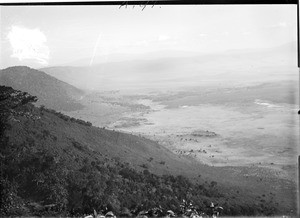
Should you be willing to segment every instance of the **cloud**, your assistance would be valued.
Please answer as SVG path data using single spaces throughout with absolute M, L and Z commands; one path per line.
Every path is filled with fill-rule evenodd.
M 20 61 L 28 59 L 33 60 L 40 64 L 45 65 L 49 64 L 48 63 L 49 55 L 49 49 L 47 45 L 45 44 L 47 40 L 46 36 L 38 29 L 30 29 L 22 27 L 16 26 L 12 26 L 10 31 L 7 36 L 13 50 L 11 57 L 18 58 Z
M 249 35 L 253 32 L 249 31 L 243 31 L 242 34 L 245 35 Z
M 145 40 L 142 40 L 138 41 L 134 44 L 137 46 L 148 46 L 149 45 L 149 41 Z
M 165 41 L 169 39 L 170 39 L 170 37 L 166 35 L 159 35 L 158 37 L 158 41 Z
M 221 33 L 223 36 L 228 36 L 229 34 L 229 32 L 227 31 L 225 31 Z
M 276 28 L 283 28 L 288 27 L 288 24 L 285 22 L 278 22 L 277 24 L 273 25 L 272 25 L 269 27 Z
M 279 21 L 278 26 L 282 27 L 286 27 L 287 25 L 287 23 L 285 22 L 280 22 Z
M 200 33 L 199 36 L 202 37 L 208 36 L 208 34 L 204 33 Z

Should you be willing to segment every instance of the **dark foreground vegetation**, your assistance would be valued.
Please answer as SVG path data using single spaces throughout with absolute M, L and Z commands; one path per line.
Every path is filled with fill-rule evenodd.
M 24 92 L 14 90 L 10 87 L 0 86 L 0 137 L 1 151 L 0 155 L 1 163 L 1 175 L 0 179 L 1 189 L 0 216 L 80 216 L 84 214 L 91 214 L 94 210 L 99 211 L 106 207 L 118 216 L 127 211 L 139 211 L 160 206 L 169 210 L 173 210 L 176 214 L 180 213 L 180 205 L 184 199 L 192 201 L 198 211 L 206 212 L 211 202 L 216 202 L 224 208 L 221 215 L 273 215 L 278 214 L 278 204 L 273 201 L 242 202 L 236 199 L 223 190 L 216 181 L 206 181 L 202 183 L 194 183 L 183 176 L 167 175 L 160 176 L 149 172 L 146 168 L 142 170 L 133 169 L 130 165 L 115 158 L 111 158 L 91 149 L 86 148 L 81 144 L 73 141 L 67 150 L 56 142 L 60 136 L 54 134 L 44 129 L 27 131 L 26 136 L 17 141 L 10 138 L 12 129 L 22 135 L 25 128 L 29 128 L 34 125 L 53 125 L 49 120 L 54 118 L 63 122 L 71 121 L 68 125 L 82 125 L 86 128 L 93 128 L 90 123 L 72 118 L 43 107 L 38 108 L 31 104 L 38 99 Z M 44 145 L 50 140 L 56 145 L 51 147 Z M 31 133 L 36 137 L 29 137 Z

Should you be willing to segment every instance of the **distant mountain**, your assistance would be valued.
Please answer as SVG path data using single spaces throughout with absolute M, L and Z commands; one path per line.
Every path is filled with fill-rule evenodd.
M 171 209 L 180 215 L 180 205 L 183 199 L 193 203 L 198 211 L 209 212 L 208 207 L 211 202 L 217 202 L 224 207 L 223 215 L 250 215 L 254 216 L 265 215 L 292 214 L 291 209 L 296 212 L 295 205 L 290 204 L 295 200 L 279 194 L 276 188 L 281 180 L 272 181 L 268 178 L 264 181 L 254 182 L 257 178 L 253 181 L 250 174 L 245 179 L 241 170 L 231 171 L 225 168 L 208 167 L 184 158 L 180 158 L 155 142 L 144 138 L 101 128 L 93 127 L 90 123 L 72 118 L 53 110 L 42 107 L 38 108 L 31 104 L 36 98 L 26 93 L 8 87 L 0 86 L 0 138 L 1 148 L 0 152 L 1 170 L 0 180 L 1 190 L 0 216 L 73 216 L 80 217 L 95 210 L 100 211 L 103 205 L 119 215 L 125 210 L 130 209 L 135 216 L 142 210 L 147 210 L 161 204 L 164 211 Z M 290 197 L 289 184 L 283 183 L 284 193 Z M 217 178 L 216 182 L 206 177 Z M 279 198 L 280 204 L 276 203 Z
M 37 105 L 46 105 L 44 106 L 57 110 L 68 111 L 80 109 L 84 107 L 76 101 L 85 93 L 83 91 L 57 79 L 41 71 L 37 70 L 24 66 L 16 66 L 4 69 L 0 71 L 0 85 L 10 86 L 16 89 L 24 91 L 29 93 L 38 97 Z
M 161 51 L 157 51 L 142 53 L 124 53 L 102 54 L 94 57 L 92 65 L 93 66 L 106 63 L 113 62 L 120 62 L 136 60 L 150 60 L 157 59 L 183 57 L 191 57 L 196 56 L 201 54 L 203 53 L 193 51 L 173 50 L 159 50 Z M 89 66 L 90 64 L 91 59 L 90 57 L 88 58 L 81 59 L 74 61 L 68 62 L 61 65 L 68 66 L 77 66 L 75 67 Z
M 216 56 L 217 54 L 216 52 L 206 53 L 199 51 L 170 50 L 169 50 L 158 50 L 160 51 L 155 51 L 143 53 L 117 53 L 96 55 L 93 60 L 92 66 L 96 66 L 96 65 L 114 62 L 115 63 L 136 60 L 136 61 L 143 60 L 148 60 L 170 58 L 187 58 L 211 56 Z M 257 53 L 266 54 L 266 52 L 287 53 L 291 52 L 297 54 L 297 42 L 293 41 L 288 43 L 277 46 L 270 48 L 259 48 L 255 49 L 251 48 L 239 49 L 231 49 L 224 51 L 220 51 L 219 54 L 225 55 L 235 54 L 239 55 L 243 54 L 252 53 Z M 65 66 L 74 66 L 78 67 L 89 66 L 91 59 L 91 57 L 81 59 L 61 64 Z
M 42 70 L 48 74 L 77 87 L 82 89 L 103 90 L 113 90 L 151 88 L 156 90 L 192 86 L 209 83 L 217 85 L 227 83 L 231 85 L 235 82 L 239 83 L 242 82 L 264 81 L 288 79 L 288 75 L 294 75 L 297 70 L 297 58 L 296 47 L 294 43 L 290 43 L 278 47 L 266 49 L 254 49 L 232 50 L 214 54 L 189 53 L 189 55 L 183 53 L 181 56 L 178 52 L 174 55 L 168 54 L 165 50 L 164 55 L 157 55 L 153 53 L 139 57 L 133 56 L 136 59 L 102 63 L 90 66 L 74 67 L 61 66 L 44 68 Z

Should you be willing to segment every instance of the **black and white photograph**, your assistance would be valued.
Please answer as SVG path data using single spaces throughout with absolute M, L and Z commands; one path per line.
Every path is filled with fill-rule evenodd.
M 297 4 L 172 4 L 160 4 L 151 1 L 144 4 L 136 4 L 54 5 L 0 5 L 0 148 L 1 192 L 0 217 L 18 217 L 147 218 L 156 217 L 205 218 L 228 217 L 297 217 L 299 213 L 298 169 L 299 139 L 299 85 L 297 19 Z

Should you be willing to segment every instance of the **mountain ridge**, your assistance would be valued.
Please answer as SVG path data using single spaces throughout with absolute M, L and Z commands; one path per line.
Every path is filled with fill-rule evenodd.
M 77 88 L 72 86 L 67 83 L 49 75 L 42 71 L 27 67 L 28 66 L 15 66 L 0 70 L 0 85 L 4 85 L 12 87 L 29 93 L 38 97 L 37 105 L 44 105 L 48 107 L 53 109 L 65 111 L 76 110 L 83 108 L 83 105 L 77 102 L 80 97 L 84 95 L 83 91 Z
M 229 72 L 225 79 L 240 81 L 244 81 L 246 77 L 250 81 L 260 78 L 269 80 L 273 78 L 268 74 L 279 68 L 289 68 L 296 67 L 296 48 L 294 43 L 290 43 L 270 49 L 230 50 L 215 54 L 215 53 L 204 55 L 200 53 L 199 55 L 195 54 L 189 56 L 185 55 L 179 56 L 180 55 L 158 57 L 153 54 L 153 58 L 144 59 L 141 57 L 132 60 L 114 61 L 86 66 L 75 67 L 65 66 L 55 66 L 42 68 L 43 71 L 59 79 L 82 89 L 99 90 L 107 90 L 112 89 L 117 90 L 137 88 L 136 89 L 148 88 L 159 89 L 173 88 L 181 86 L 188 86 L 192 84 L 196 81 L 216 81 L 223 77 L 223 72 Z M 262 68 L 266 73 L 262 75 L 261 70 Z

